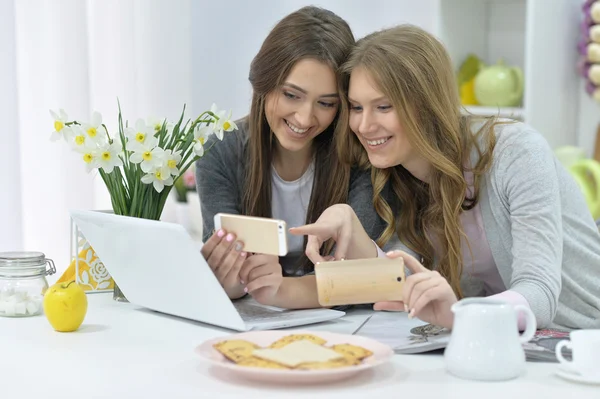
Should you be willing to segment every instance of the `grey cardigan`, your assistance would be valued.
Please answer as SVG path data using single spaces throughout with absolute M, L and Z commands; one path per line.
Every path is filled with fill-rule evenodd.
M 196 175 L 197 189 L 200 197 L 201 209 L 203 220 L 203 241 L 207 240 L 213 233 L 214 227 L 214 215 L 219 212 L 237 214 L 241 214 L 242 195 L 247 157 L 248 129 L 246 119 L 237 122 L 239 130 L 225 133 L 223 141 L 219 141 L 215 136 L 211 136 L 205 145 L 206 149 L 211 148 L 196 163 Z M 355 212 L 371 238 L 376 239 L 384 229 L 385 223 L 377 214 L 372 204 L 373 193 L 369 171 L 361 171 L 353 169 L 351 173 L 348 202 Z M 296 261 L 286 257 L 285 262 L 290 263 Z
M 551 327 L 572 329 L 581 328 L 600 328 L 600 232 L 588 209 L 580 188 L 554 155 L 545 138 L 531 127 L 522 123 L 500 124 L 496 128 L 497 141 L 492 165 L 483 182 L 480 194 L 480 203 L 484 227 L 494 260 L 506 287 L 524 296 L 536 316 L 538 328 Z M 478 296 L 477 284 L 463 280 L 466 296 Z M 405 247 L 397 242 L 389 244 L 388 248 Z M 471 161 L 476 161 L 478 155 L 474 152 Z

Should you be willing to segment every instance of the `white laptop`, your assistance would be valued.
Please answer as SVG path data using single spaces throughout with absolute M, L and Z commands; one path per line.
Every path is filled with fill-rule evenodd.
M 198 243 L 194 242 L 184 227 L 178 224 L 116 215 L 97 211 L 73 210 L 71 216 L 130 303 L 159 312 L 239 331 L 274 329 L 304 325 L 336 319 L 344 315 L 342 311 L 325 309 L 288 310 L 260 305 L 250 298 L 232 301 L 228 297 L 198 249 Z

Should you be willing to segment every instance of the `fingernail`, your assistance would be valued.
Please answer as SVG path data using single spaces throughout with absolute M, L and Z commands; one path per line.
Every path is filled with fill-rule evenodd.
M 404 304 L 405 313 L 406 311 L 408 314 L 409 310 L 408 305 L 406 304 Z
M 391 250 L 393 251 L 389 251 L 385 254 L 389 256 L 396 254 L 400 252 L 399 250 Z
M 235 250 L 237 251 L 241 251 L 243 247 L 242 243 L 238 242 L 237 242 L 235 246 Z
M 245 294 L 246 293 L 248 293 L 248 289 L 246 286 L 244 289 Z
M 220 229 L 217 233 L 217 236 L 220 238 L 222 238 L 225 234 L 224 230 Z
M 244 281 L 242 280 L 240 280 L 240 284 L 243 285 L 244 285 Z
M 232 234 L 228 234 L 226 237 L 226 241 L 230 242 L 233 241 L 233 236 Z
M 245 252 L 241 252 L 240 255 L 242 257 L 246 257 L 247 253 Z
M 341 258 L 340 261 L 344 261 L 345 259 L 346 258 Z
M 413 309 L 415 308 L 411 309 L 408 315 L 408 318 L 411 319 L 414 317 L 415 309 Z

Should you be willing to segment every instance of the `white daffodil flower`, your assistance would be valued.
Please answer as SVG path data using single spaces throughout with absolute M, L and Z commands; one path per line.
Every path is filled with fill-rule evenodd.
M 167 121 L 166 118 L 162 118 L 152 117 L 153 116 L 146 118 L 146 124 L 151 127 L 153 128 L 154 133 L 158 133 L 165 123 L 167 131 L 171 131 L 174 126 L 174 123 Z
M 158 141 L 154 138 L 153 138 L 156 142 L 149 142 L 149 139 L 146 139 L 146 143 L 152 145 L 138 147 L 139 151 L 133 152 L 130 157 L 130 162 L 137 164 L 139 163 L 141 168 L 144 173 L 149 173 L 162 165 L 164 157 L 164 150 L 156 145 Z
M 126 146 L 129 151 L 139 152 L 146 151 L 148 148 L 153 149 L 158 143 L 158 139 L 154 137 L 155 132 L 154 127 L 145 123 L 143 119 L 138 119 L 134 128 L 126 128 L 125 131 L 128 141 Z
M 54 120 L 54 130 L 51 134 L 50 140 L 55 142 L 61 138 L 63 138 L 68 141 L 68 137 L 65 136 L 65 133 L 69 133 L 70 131 L 69 127 L 65 124 L 68 122 L 68 116 L 64 110 L 60 109 L 58 113 L 54 112 L 55 111 L 49 110 L 51 115 Z
M 232 112 L 231 110 L 226 117 L 224 111 L 222 111 L 222 114 L 218 120 L 214 122 L 214 131 L 219 140 L 223 140 L 224 132 L 229 132 L 237 129 L 237 126 L 234 121 L 231 120 Z
M 174 176 L 178 176 L 180 172 L 179 173 L 178 165 L 182 158 L 180 150 L 174 152 L 170 149 L 164 150 L 163 159 L 163 167 L 169 170 L 169 173 Z
M 194 145 L 193 150 L 196 155 L 202 157 L 204 153 L 204 145 L 209 136 L 214 133 L 213 126 L 215 125 L 211 123 L 207 126 L 197 126 L 194 132 Z
M 145 184 L 153 184 L 154 189 L 159 193 L 163 190 L 165 186 L 169 186 L 173 184 L 173 178 L 170 173 L 168 169 L 163 167 L 159 167 L 150 173 L 148 173 L 141 178 L 141 181 Z
M 98 154 L 99 156 L 98 150 L 96 146 L 90 146 L 84 145 L 77 148 L 77 152 L 81 153 L 82 158 L 86 166 L 86 170 L 88 173 L 97 168 L 98 166 Z
M 114 140 L 112 144 L 105 143 L 97 149 L 97 155 L 96 159 L 97 165 L 103 169 L 107 173 L 111 173 L 115 167 L 122 166 L 123 164 L 122 160 L 119 156 L 121 152 L 121 147 L 119 143 Z
M 72 137 L 68 140 L 72 149 L 82 155 L 82 158 L 86 165 L 86 169 L 88 173 L 92 170 L 98 167 L 99 146 L 95 142 L 88 140 L 88 136 L 80 125 L 72 125 L 70 128 Z
M 87 151 L 88 147 L 93 148 L 97 145 L 91 141 L 87 139 L 88 137 L 86 133 L 81 125 L 73 125 L 70 127 L 69 142 L 72 149 L 78 152 Z
M 91 120 L 89 123 L 83 123 L 81 126 L 87 136 L 87 140 L 97 143 L 101 145 L 107 142 L 108 140 L 107 134 L 105 129 L 102 125 L 102 115 L 97 112 L 93 112 Z
M 214 132 L 221 141 L 223 138 L 223 130 L 222 128 L 218 128 L 217 125 L 221 119 L 222 120 L 225 116 L 226 112 L 225 110 L 219 110 L 215 103 L 214 102 L 211 106 L 210 112 L 214 115 L 214 119 L 211 123 L 213 134 Z

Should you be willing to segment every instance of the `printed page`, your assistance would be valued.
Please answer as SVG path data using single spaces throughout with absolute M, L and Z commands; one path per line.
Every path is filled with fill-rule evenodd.
M 569 340 L 570 336 L 569 331 L 557 329 L 542 329 L 537 331 L 532 340 L 527 343 L 523 344 L 527 360 L 529 361 L 552 362 L 558 362 L 555 351 L 557 343 L 563 340 Z M 566 360 L 572 360 L 572 350 L 565 348 L 562 353 Z
M 450 331 L 433 326 L 418 319 L 408 319 L 406 312 L 375 312 L 372 317 L 354 334 L 371 338 L 388 345 L 393 348 L 396 353 L 405 354 L 421 353 L 439 349 L 446 347 L 450 340 Z M 527 361 L 556 362 L 555 348 L 558 342 L 564 339 L 569 339 L 569 331 L 553 329 L 538 330 L 530 342 L 523 344 Z M 571 350 L 565 349 L 562 355 L 570 360 L 572 355 Z
M 418 319 L 409 319 L 407 313 L 403 312 L 375 312 L 373 316 L 354 334 L 371 338 L 388 345 L 393 348 L 396 353 L 407 354 L 425 352 L 446 347 L 450 338 L 450 331 L 432 326 Z

